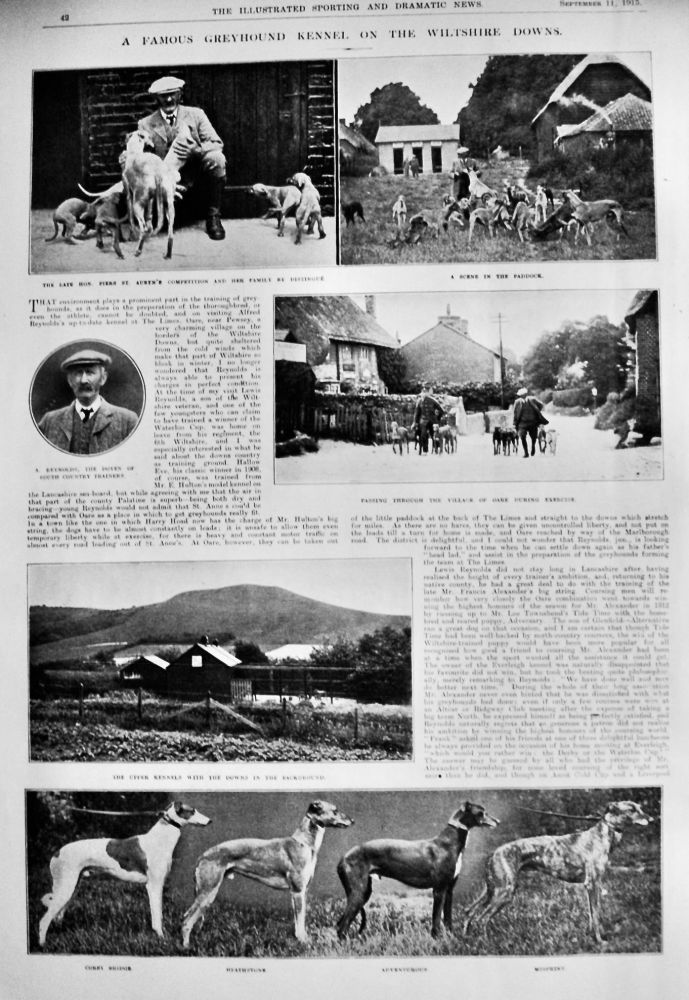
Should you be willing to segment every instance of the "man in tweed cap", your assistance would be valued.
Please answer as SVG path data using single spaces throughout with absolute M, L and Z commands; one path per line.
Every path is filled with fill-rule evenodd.
M 138 415 L 131 410 L 108 403 L 100 393 L 107 380 L 111 357 L 98 351 L 87 349 L 81 350 L 65 359 L 60 366 L 76 399 L 68 406 L 47 412 L 40 420 L 38 429 L 50 443 L 63 451 L 75 454 L 97 454 L 110 450 L 123 441 L 134 429 L 138 421 Z
M 223 142 L 213 127 L 204 111 L 199 108 L 183 105 L 181 101 L 184 81 L 176 77 L 168 76 L 156 79 L 147 90 L 156 100 L 159 109 L 139 121 L 138 127 L 151 135 L 154 152 L 163 159 L 173 144 L 175 153 L 184 163 L 181 173 L 181 184 L 187 188 L 196 183 L 203 184 L 206 203 L 206 230 L 212 241 L 225 239 L 225 232 L 221 222 L 222 196 L 226 178 L 226 161 L 223 152 Z M 181 125 L 188 125 L 188 135 L 182 136 L 178 134 Z

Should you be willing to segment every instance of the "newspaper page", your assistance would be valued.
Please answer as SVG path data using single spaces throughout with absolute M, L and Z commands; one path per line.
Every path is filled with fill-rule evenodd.
M 675 998 L 687 976 L 686 785 L 686 486 L 687 260 L 685 68 L 688 5 L 662 0 L 407 0 L 199 5 L 187 0 L 3 3 L 3 314 L 8 435 L 5 442 L 3 620 L 7 675 L 3 703 L 3 997 L 47 998 L 210 996 L 388 996 Z

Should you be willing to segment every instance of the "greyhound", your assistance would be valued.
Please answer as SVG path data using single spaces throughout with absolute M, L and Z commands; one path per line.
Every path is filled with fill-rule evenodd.
M 364 932 L 366 924 L 365 906 L 372 894 L 372 876 L 392 878 L 415 888 L 433 888 L 432 935 L 436 938 L 440 933 L 443 920 L 448 932 L 452 927 L 452 904 L 453 890 L 461 871 L 462 856 L 469 830 L 475 827 L 496 827 L 500 821 L 489 816 L 483 806 L 466 802 L 454 812 L 441 832 L 434 839 L 414 841 L 387 839 L 373 840 L 354 847 L 340 860 L 337 870 L 347 897 L 346 907 L 337 925 L 338 938 L 344 939 L 353 920 L 361 913 L 360 933 Z
M 205 918 L 205 912 L 215 899 L 225 878 L 233 878 L 235 873 L 260 882 L 272 888 L 290 891 L 291 897 L 295 935 L 300 942 L 308 941 L 305 924 L 307 892 L 314 874 L 326 827 L 345 828 L 354 822 L 334 805 L 326 801 L 318 800 L 310 804 L 299 826 L 291 836 L 266 840 L 253 838 L 245 838 L 226 841 L 207 850 L 197 861 L 195 872 L 196 898 L 184 915 L 182 926 L 183 947 L 188 948 L 190 935 L 196 922 Z
M 42 901 L 47 910 L 39 922 L 39 943 L 42 948 L 45 944 L 47 932 L 53 920 L 60 922 L 66 907 L 75 892 L 81 874 L 102 873 L 124 881 L 145 884 L 149 899 L 152 929 L 160 938 L 164 937 L 162 922 L 162 904 L 163 888 L 171 867 L 173 852 L 184 827 L 188 825 L 206 826 L 212 821 L 194 808 L 176 800 L 168 806 L 151 829 L 145 834 L 124 839 L 103 838 L 78 840 L 64 845 L 51 860 L 52 891 L 43 896 Z

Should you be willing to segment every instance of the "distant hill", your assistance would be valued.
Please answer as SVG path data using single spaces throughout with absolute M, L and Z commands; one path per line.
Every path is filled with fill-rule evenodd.
M 342 636 L 351 639 L 387 626 L 398 628 L 410 625 L 410 617 L 379 614 L 336 606 L 301 596 L 282 588 L 246 584 L 211 590 L 200 590 L 181 593 L 164 602 L 117 611 L 79 608 L 36 606 L 30 607 L 30 642 L 33 662 L 64 658 L 78 653 L 80 646 L 110 643 L 126 644 L 191 642 L 205 636 L 223 641 L 233 637 L 257 643 L 264 650 L 290 643 L 318 644 Z

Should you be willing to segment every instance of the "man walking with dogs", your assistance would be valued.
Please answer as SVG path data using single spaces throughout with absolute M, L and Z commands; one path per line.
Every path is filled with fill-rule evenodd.
M 223 142 L 203 110 L 181 104 L 184 81 L 175 77 L 162 77 L 152 83 L 148 91 L 156 100 L 159 109 L 138 122 L 138 128 L 145 131 L 150 135 L 155 153 L 164 159 L 173 144 L 178 159 L 184 161 L 181 173 L 183 187 L 188 187 L 198 182 L 203 184 L 206 203 L 206 230 L 211 240 L 224 240 L 225 232 L 221 222 L 221 208 L 223 191 L 226 179 L 226 161 L 223 151 Z M 188 137 L 183 138 L 178 133 L 183 124 L 188 126 Z
M 527 438 L 531 441 L 530 455 L 534 457 L 539 426 L 548 424 L 548 420 L 542 415 L 543 403 L 530 393 L 527 388 L 523 387 L 518 392 L 514 406 L 513 423 L 523 447 L 524 457 L 529 458 Z

